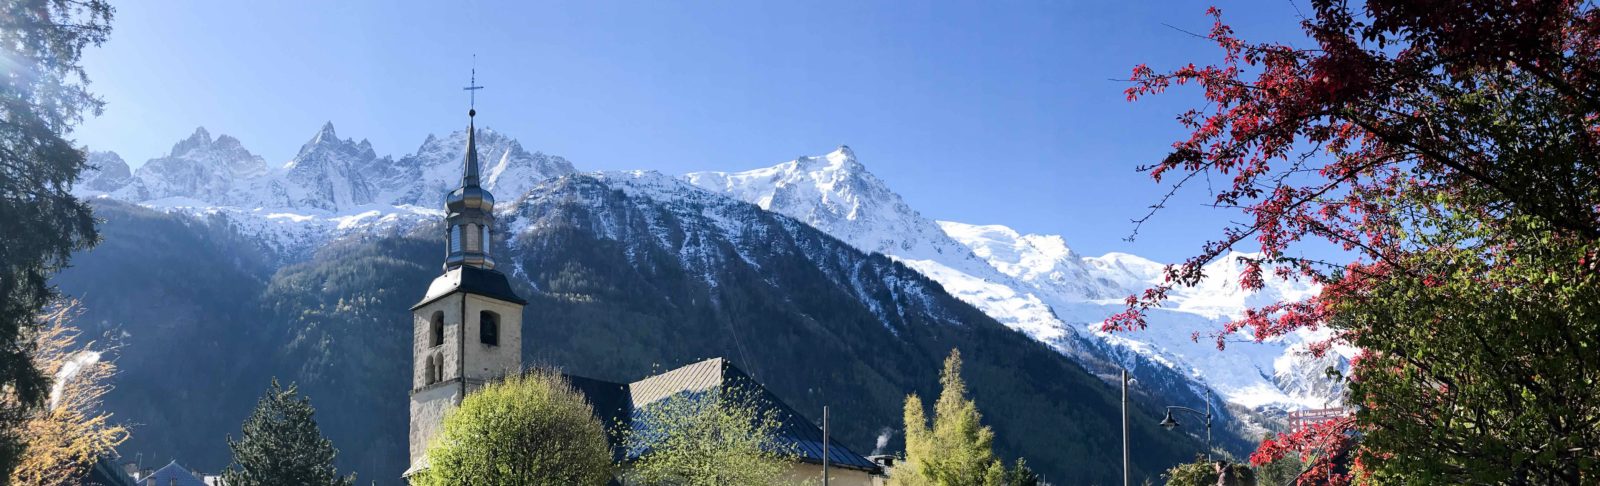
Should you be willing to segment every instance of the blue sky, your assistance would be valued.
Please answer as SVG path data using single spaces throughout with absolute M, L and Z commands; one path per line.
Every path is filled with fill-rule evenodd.
M 827 2 L 684 1 L 590 2 L 184 1 L 119 2 L 111 41 L 86 55 L 84 65 L 107 104 L 104 115 L 86 121 L 74 136 L 96 150 L 115 150 L 136 167 L 201 126 L 234 136 L 274 165 L 283 163 L 328 120 L 342 137 L 368 138 L 383 155 L 413 152 L 426 135 L 463 128 L 468 70 L 477 54 L 480 123 L 517 137 L 527 148 L 565 156 L 582 170 L 653 169 L 668 173 L 758 168 L 850 144 L 862 162 L 928 217 L 1065 235 L 1070 246 L 1087 255 L 1123 250 L 1170 262 L 1188 255 L 1236 214 L 1201 207 L 1205 191 L 1193 191 L 1152 222 L 1134 243 L 1124 242 L 1132 223 L 1164 190 L 1134 168 L 1158 160 L 1181 133 L 1172 116 L 1197 101 L 1192 91 L 1131 104 L 1124 100 L 1122 79 L 1141 61 L 1158 68 L 1217 60 L 1215 47 L 1169 26 L 1202 33 L 1211 25 L 1204 8 L 1214 2 L 1248 39 L 1299 40 L 1296 6 L 1288 0 L 1192 2 L 1185 1 L 921 2 L 859 1 Z

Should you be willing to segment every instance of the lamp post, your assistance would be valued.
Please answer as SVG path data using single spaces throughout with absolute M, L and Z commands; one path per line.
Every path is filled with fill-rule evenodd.
M 1130 380 L 1126 369 L 1121 369 L 1121 391 L 1123 448 L 1122 452 L 1123 486 L 1129 486 L 1129 479 L 1128 458 L 1129 454 L 1128 431 L 1128 413 L 1127 409 L 1128 399 L 1128 388 Z
M 1210 398 L 1210 390 L 1206 388 L 1206 411 L 1203 413 L 1197 410 L 1191 408 L 1179 406 L 1166 406 L 1166 415 L 1159 425 L 1169 430 L 1172 430 L 1181 425 L 1173 416 L 1173 411 L 1180 411 L 1194 414 L 1203 418 L 1206 431 L 1206 457 L 1209 462 L 1211 459 L 1211 434 L 1212 418 Z

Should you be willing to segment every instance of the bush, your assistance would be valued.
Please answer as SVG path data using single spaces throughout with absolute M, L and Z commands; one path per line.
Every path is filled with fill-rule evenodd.
M 446 416 L 443 427 L 427 451 L 428 468 L 413 477 L 413 485 L 605 485 L 613 476 L 612 454 L 603 428 L 585 399 L 559 374 L 545 369 L 508 377 L 467 396 L 460 406 Z

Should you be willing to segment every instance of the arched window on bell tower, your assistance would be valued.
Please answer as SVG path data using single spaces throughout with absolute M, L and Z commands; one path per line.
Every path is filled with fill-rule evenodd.
M 435 311 L 430 318 L 430 347 L 443 345 L 444 340 L 444 313 L 441 311 Z
M 492 241 L 490 238 L 490 230 L 488 224 L 480 227 L 481 231 L 482 253 L 487 257 L 491 254 L 490 250 L 492 246 Z
M 449 238 L 449 253 L 452 254 L 458 253 L 462 251 L 462 235 L 461 226 L 451 226 Z
M 494 346 L 499 346 L 499 332 L 500 316 L 494 312 L 488 311 L 481 311 L 479 321 L 480 327 L 479 332 L 480 342 L 485 345 Z

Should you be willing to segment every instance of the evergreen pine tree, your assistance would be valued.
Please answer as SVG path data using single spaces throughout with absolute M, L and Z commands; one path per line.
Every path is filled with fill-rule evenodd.
M 959 350 L 953 350 L 945 362 L 940 381 L 942 389 L 935 406 L 932 428 L 927 425 L 919 396 L 913 394 L 908 396 L 905 408 L 907 453 L 903 465 L 894 471 L 891 483 L 898 486 L 966 486 L 971 485 L 1002 486 L 1013 476 L 994 455 L 992 448 L 994 437 L 992 429 L 981 424 L 981 416 L 974 401 L 968 398 L 964 381 L 959 374 L 962 362 Z M 1025 470 L 1025 466 L 1019 462 L 1019 467 Z
M 339 477 L 332 463 L 337 453 L 330 440 L 323 437 L 313 417 L 315 411 L 308 398 L 299 395 L 294 384 L 284 390 L 274 378 L 270 388 L 244 423 L 240 439 L 236 441 L 229 437 L 228 444 L 233 453 L 233 461 L 223 473 L 224 482 L 230 486 L 266 486 L 289 485 L 322 486 L 351 486 L 355 475 Z
M 48 277 L 65 267 L 72 252 L 91 246 L 98 239 L 89 206 L 67 192 L 86 165 L 85 155 L 66 138 L 85 112 L 98 113 L 102 103 L 86 90 L 87 79 L 78 61 L 84 48 L 101 44 L 109 34 L 112 9 L 105 1 L 8 0 L 0 3 L 0 59 L 4 59 L 4 75 L 0 77 L 0 196 L 0 266 L 0 386 L 16 405 L 0 408 L 0 473 L 8 474 L 17 464 L 23 448 L 19 430 L 30 409 L 41 406 L 50 386 L 48 380 L 31 361 L 24 337 L 33 326 L 36 313 L 56 295 Z

